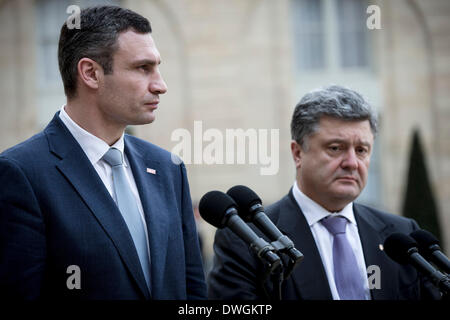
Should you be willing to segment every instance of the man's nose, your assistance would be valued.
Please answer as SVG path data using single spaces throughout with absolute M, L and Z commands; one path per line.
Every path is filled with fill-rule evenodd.
M 356 155 L 355 150 L 351 149 L 349 149 L 345 154 L 344 158 L 341 164 L 341 167 L 345 169 L 356 170 L 358 167 L 358 159 Z
M 163 94 L 167 92 L 167 86 L 161 75 L 159 71 L 158 70 L 155 74 L 155 75 L 151 80 L 149 87 L 149 91 L 153 93 L 154 94 Z

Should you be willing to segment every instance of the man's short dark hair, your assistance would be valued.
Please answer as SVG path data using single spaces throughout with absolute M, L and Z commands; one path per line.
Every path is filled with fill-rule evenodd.
M 306 94 L 295 107 L 291 122 L 291 133 L 292 139 L 306 149 L 305 140 L 318 129 L 321 116 L 328 116 L 339 119 L 350 121 L 361 121 L 368 120 L 374 137 L 376 136 L 377 130 L 377 117 L 369 103 L 361 95 L 355 91 L 341 86 L 334 85 L 312 91 Z
M 68 98 L 72 98 L 76 96 L 77 82 L 77 66 L 80 59 L 87 57 L 99 63 L 103 69 L 105 74 L 112 74 L 113 56 L 117 48 L 117 40 L 119 33 L 127 31 L 130 29 L 138 33 L 151 33 L 151 29 L 150 22 L 144 17 L 130 10 L 115 6 L 96 6 L 82 9 L 80 15 L 80 28 L 67 28 L 67 21 L 63 24 L 60 34 L 58 50 L 58 59 L 59 67 L 63 82 L 65 94 Z

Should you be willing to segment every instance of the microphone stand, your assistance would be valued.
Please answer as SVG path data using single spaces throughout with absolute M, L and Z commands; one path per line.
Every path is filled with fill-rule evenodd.
M 261 260 L 264 266 L 264 271 L 261 277 L 259 277 L 260 285 L 266 297 L 270 301 L 281 301 L 282 297 L 281 292 L 281 286 L 283 279 L 283 275 L 284 265 L 280 257 L 279 263 L 274 264 L 264 258 L 260 257 L 260 261 Z M 269 293 L 270 290 L 266 287 L 266 282 L 270 276 L 272 283 L 272 294 Z
M 272 274 L 271 279 L 273 284 L 273 288 L 272 299 L 275 301 L 280 301 L 282 300 L 282 296 L 281 287 L 284 280 L 283 277 L 284 272 L 283 271 L 283 267 L 281 263 L 280 266 L 277 268 L 275 270 Z
M 282 292 L 281 288 L 284 281 L 287 280 L 293 271 L 298 265 L 304 257 L 302 253 L 294 248 L 293 242 L 286 236 L 284 235 L 277 240 L 270 243 L 273 248 L 275 253 L 281 253 L 287 256 L 289 260 L 285 270 L 281 257 L 280 259 L 280 263 L 275 265 L 267 261 L 260 257 L 264 265 L 264 271 L 263 275 L 260 279 L 260 284 L 267 298 L 272 301 L 282 301 Z M 265 284 L 270 275 L 272 286 L 272 294 L 269 294 Z
M 288 256 L 289 260 L 287 268 L 283 276 L 284 280 L 288 279 L 293 271 L 303 259 L 304 257 L 302 253 L 299 250 L 295 249 L 293 242 L 285 235 L 282 235 L 278 240 L 271 242 L 271 244 L 275 250 L 284 254 Z

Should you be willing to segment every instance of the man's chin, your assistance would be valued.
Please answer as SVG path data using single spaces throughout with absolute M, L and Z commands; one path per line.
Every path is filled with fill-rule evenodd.
M 348 202 L 352 202 L 354 200 L 358 197 L 360 193 L 359 188 L 358 190 L 354 188 L 340 188 L 336 190 L 335 190 L 334 194 L 336 198 L 348 201 Z
M 151 116 L 142 117 L 133 121 L 134 122 L 129 124 L 133 125 L 144 125 L 149 124 L 155 121 L 156 117 L 152 114 Z

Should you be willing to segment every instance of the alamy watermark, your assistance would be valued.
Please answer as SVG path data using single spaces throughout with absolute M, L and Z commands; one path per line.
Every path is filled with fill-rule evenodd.
M 179 128 L 174 130 L 171 135 L 171 141 L 178 142 L 172 149 L 172 162 L 179 164 L 181 160 L 186 164 L 204 164 L 211 165 L 234 164 L 260 164 L 260 175 L 274 175 L 278 173 L 279 167 L 279 129 L 256 129 L 252 128 L 245 130 L 240 128 L 236 129 L 226 129 L 224 133 L 218 129 L 212 128 L 203 131 L 203 121 L 194 121 L 194 128 L 193 135 L 187 129 Z M 203 142 L 207 142 L 206 146 Z
M 382 28 L 381 25 L 381 10 L 379 6 L 377 5 L 369 5 L 367 8 L 366 13 L 371 15 L 367 18 L 366 23 L 366 25 L 369 30 L 373 30 L 375 29 L 379 30 Z
M 76 5 L 71 5 L 67 7 L 66 12 L 66 13 L 71 15 L 66 19 L 66 24 L 68 29 L 81 29 L 81 19 L 80 15 L 81 11 L 80 7 Z
M 77 289 L 81 289 L 81 270 L 79 266 L 75 265 L 71 265 L 67 267 L 66 272 L 66 273 L 71 275 L 66 279 L 66 285 L 69 290 Z
M 367 269 L 368 285 L 370 290 L 377 289 L 381 289 L 381 270 L 379 266 L 377 265 L 371 265 L 367 267 Z

